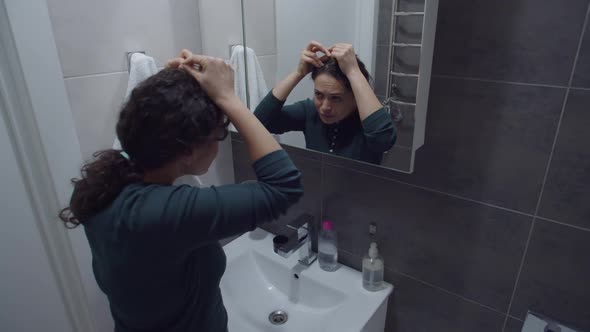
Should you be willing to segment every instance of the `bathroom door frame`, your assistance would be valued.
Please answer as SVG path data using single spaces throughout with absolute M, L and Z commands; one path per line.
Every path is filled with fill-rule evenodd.
M 36 226 L 57 284 L 58 289 L 73 331 L 95 331 L 93 319 L 89 309 L 89 305 L 69 234 L 57 218 L 57 211 L 66 203 L 70 190 L 66 178 L 77 175 L 70 171 L 79 167 L 82 159 L 78 141 L 74 129 L 50 21 L 46 0 L 21 1 L 17 0 L 0 0 L 0 115 L 8 131 L 15 158 L 19 166 L 29 201 L 35 216 Z

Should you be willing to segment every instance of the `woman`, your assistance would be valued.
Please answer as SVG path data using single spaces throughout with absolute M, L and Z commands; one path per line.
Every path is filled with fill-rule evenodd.
M 124 151 L 108 150 L 96 153 L 95 160 L 82 167 L 82 178 L 73 180 L 75 188 L 68 207 L 59 215 L 69 228 L 82 223 L 92 251 L 94 273 L 99 286 L 108 298 L 117 331 L 227 331 L 227 317 L 219 287 L 220 280 L 225 269 L 225 255 L 217 240 L 255 229 L 256 225 L 275 219 L 297 201 L 303 193 L 298 170 L 269 133 L 233 93 L 233 70 L 222 60 L 183 52 L 180 58 L 169 61 L 167 68 L 152 76 L 135 88 L 121 111 L 117 125 L 117 135 Z M 207 171 L 218 151 L 218 142 L 228 134 L 226 116 L 233 123 L 245 141 L 258 179 L 256 183 L 204 188 L 171 185 L 174 179 L 185 174 L 199 175 Z
M 390 115 L 384 110 L 369 84 L 369 75 L 364 65 L 356 56 L 351 44 L 337 44 L 327 49 L 318 42 L 312 41 L 302 52 L 297 69 L 276 85 L 273 89 L 261 102 L 255 110 L 255 114 L 271 133 L 278 134 L 291 131 L 302 131 L 305 137 L 307 148 L 380 165 L 384 151 L 388 151 L 395 143 L 396 135 Z M 283 106 L 288 96 L 295 86 L 311 71 L 314 84 L 314 98 L 301 101 L 291 105 Z M 325 53 L 322 57 L 316 56 L 317 52 Z

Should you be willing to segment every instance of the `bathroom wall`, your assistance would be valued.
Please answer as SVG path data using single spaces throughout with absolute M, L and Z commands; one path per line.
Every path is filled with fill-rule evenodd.
M 415 173 L 410 175 L 294 148 L 287 149 L 302 172 L 306 193 L 301 202 L 276 224 L 267 228 L 279 233 L 286 222 L 303 212 L 334 221 L 340 236 L 340 261 L 359 270 L 361 258 L 369 246 L 368 223 L 377 222 L 378 232 L 376 237 L 386 261 L 386 279 L 396 287 L 389 304 L 387 331 L 440 331 L 517 332 L 529 309 L 590 331 L 590 264 L 587 256 L 590 251 L 590 155 L 587 148 L 590 138 L 590 49 L 589 0 L 551 1 L 515 0 L 481 1 L 463 0 L 440 0 L 425 145 L 417 153 Z M 252 179 L 253 175 L 244 146 L 237 136 L 232 137 L 236 181 Z M 385 0 L 379 4 L 384 13 L 391 9 L 391 1 Z M 379 24 L 388 24 L 384 17 Z
M 64 0 L 48 0 L 53 27 L 69 98 L 76 124 L 83 157 L 88 160 L 94 151 L 111 147 L 115 134 L 114 129 L 117 113 L 123 100 L 126 89 L 128 76 L 125 51 L 143 51 L 155 58 L 158 66 L 162 67 L 167 59 L 177 54 L 180 49 L 185 48 L 201 51 L 201 43 L 198 2 L 191 0 L 165 1 L 94 1 L 86 0 L 73 2 Z
M 0 163 L 1 167 L 0 178 L 1 183 L 0 190 L 0 210 L 2 211 L 5 228 L 0 234 L 0 270 L 2 274 L 0 281 L 0 330 L 7 331 L 73 331 L 72 327 L 48 256 L 37 223 L 37 218 L 34 207 L 30 204 L 29 195 L 24 182 L 17 156 L 11 145 L 11 138 L 3 117 L 0 117 Z

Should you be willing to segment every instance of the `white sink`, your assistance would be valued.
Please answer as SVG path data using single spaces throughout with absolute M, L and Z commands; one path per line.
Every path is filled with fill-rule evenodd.
M 265 331 L 298 332 L 330 331 L 339 332 L 351 331 L 358 332 L 383 332 L 387 305 L 387 300 L 393 289 L 391 285 L 386 283 L 381 291 L 368 293 L 362 286 L 362 273 L 342 265 L 337 271 L 327 272 L 320 269 L 317 261 L 307 268 L 298 263 L 299 254 L 295 252 L 288 258 L 284 258 L 273 252 L 273 235 L 260 229 L 243 235 L 223 247 L 227 257 L 227 269 L 221 281 L 221 290 L 229 318 L 229 332 L 261 332 Z M 287 313 L 287 321 L 280 325 L 272 325 L 268 316 L 277 309 Z

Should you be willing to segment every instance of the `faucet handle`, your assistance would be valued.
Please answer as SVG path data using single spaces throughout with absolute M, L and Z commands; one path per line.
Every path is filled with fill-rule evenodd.
M 287 227 L 294 229 L 298 229 L 304 227 L 308 230 L 308 225 L 312 225 L 313 223 L 314 218 L 311 214 L 307 213 L 303 213 L 293 220 L 287 224 Z
M 313 216 L 307 213 L 303 213 L 296 218 L 294 220 L 287 224 L 287 227 L 297 231 L 297 237 L 298 241 L 305 240 L 310 234 L 310 226 L 313 225 Z

